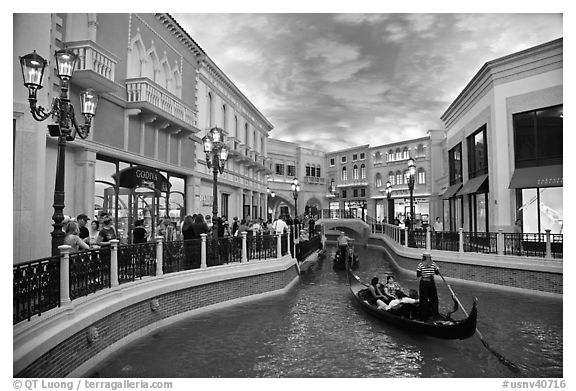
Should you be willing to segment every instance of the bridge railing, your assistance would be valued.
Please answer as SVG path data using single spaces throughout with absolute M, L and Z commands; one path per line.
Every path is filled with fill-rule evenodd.
M 110 245 L 85 251 L 70 253 L 71 247 L 66 245 L 60 246 L 60 255 L 13 265 L 13 325 L 26 320 L 71 301 L 98 291 L 141 279 L 158 277 L 165 274 L 232 263 L 244 263 L 253 260 L 266 260 L 279 258 L 287 254 L 296 252 L 300 257 L 310 255 L 320 241 L 320 235 L 313 235 L 308 243 L 300 242 L 298 250 L 294 238 L 295 228 L 283 234 L 255 234 L 243 232 L 237 237 L 213 238 L 203 233 L 199 239 L 172 241 L 164 241 L 162 237 L 156 237 L 154 242 L 120 245 L 118 240 L 110 240 Z
M 443 232 L 431 231 L 429 227 L 425 230 L 414 230 L 385 223 L 371 224 L 372 233 L 384 234 L 401 245 L 413 248 L 434 249 L 446 251 L 469 252 L 536 257 L 541 257 L 546 259 L 563 258 L 563 234 L 551 234 L 549 229 L 544 233 L 504 233 L 502 229 L 497 232 L 464 232 L 462 228 L 457 232 L 441 231 Z

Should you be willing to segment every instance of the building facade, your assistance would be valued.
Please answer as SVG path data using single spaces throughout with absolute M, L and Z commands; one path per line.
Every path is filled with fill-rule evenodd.
M 281 215 L 299 216 L 306 215 L 320 215 L 321 209 L 327 207 L 324 197 L 326 193 L 325 162 L 325 152 L 302 147 L 298 144 L 270 138 L 268 142 L 268 153 L 270 174 L 268 178 L 268 185 L 269 189 L 268 198 L 269 205 L 267 217 L 273 219 Z M 294 178 L 298 179 L 300 190 L 295 201 L 291 186 Z
M 441 117 L 446 129 L 446 146 L 448 165 L 448 183 L 442 197 L 445 229 L 456 230 L 460 228 L 472 232 L 495 231 L 499 228 L 511 233 L 516 220 L 520 219 L 523 232 L 544 233 L 547 228 L 553 233 L 563 233 L 563 185 L 562 172 L 563 150 L 563 39 L 558 39 L 541 45 L 488 62 L 479 71 Z
M 169 216 L 175 224 L 189 213 L 212 214 L 212 174 L 207 168 L 200 138 L 214 125 L 226 130 L 231 151 L 227 168 L 219 178 L 218 213 L 230 216 L 263 215 L 266 209 L 267 139 L 272 126 L 196 43 L 170 14 L 14 14 L 13 115 L 14 157 L 13 218 L 14 240 L 14 263 L 49 255 L 52 208 L 58 149 L 56 139 L 48 136 L 46 123 L 36 122 L 30 113 L 18 57 L 35 51 L 49 61 L 44 78 L 44 87 L 38 91 L 38 104 L 45 106 L 60 93 L 59 80 L 54 69 L 53 52 L 65 47 L 73 50 L 78 56 L 76 69 L 70 81 L 70 99 L 77 108 L 80 89 L 90 87 L 96 90 L 99 100 L 89 137 L 85 141 L 79 138 L 67 143 L 65 153 L 65 216 L 87 215 L 93 220 L 100 210 L 111 212 L 121 243 L 129 242 L 134 221 L 141 218 L 153 235 L 160 218 Z M 127 176 L 146 176 L 147 180 L 132 187 L 123 185 Z

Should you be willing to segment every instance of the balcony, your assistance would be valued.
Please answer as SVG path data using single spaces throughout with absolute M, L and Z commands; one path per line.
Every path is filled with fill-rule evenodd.
M 308 176 L 304 177 L 304 183 L 317 184 L 325 184 L 325 178 L 319 177 L 315 177 Z
M 71 49 L 78 57 L 73 79 L 73 83 L 83 88 L 87 88 L 91 87 L 95 89 L 99 92 L 112 92 L 119 91 L 122 87 L 114 81 L 115 73 L 115 67 L 118 60 L 116 57 L 92 41 L 77 41 L 66 43 L 67 48 Z
M 126 80 L 126 85 L 128 108 L 136 108 L 146 110 L 167 120 L 174 123 L 176 126 L 197 132 L 197 113 L 192 109 L 184 104 L 181 100 L 147 78 L 139 78 L 135 79 L 130 79 Z
M 233 159 L 238 158 L 241 154 L 241 152 L 239 148 L 239 142 L 236 138 L 232 137 L 228 137 L 227 139 L 228 143 L 229 153 L 228 157 Z

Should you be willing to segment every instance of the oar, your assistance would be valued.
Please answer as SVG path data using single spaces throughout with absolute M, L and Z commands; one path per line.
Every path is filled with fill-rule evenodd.
M 484 338 L 480 331 L 476 327 L 476 333 L 480 339 L 484 347 L 494 355 L 498 358 L 498 360 L 506 366 L 511 370 L 516 373 L 520 373 L 521 371 L 519 367 L 516 364 L 509 360 L 499 353 L 492 349 L 484 339 Z M 457 297 L 451 286 L 447 282 L 442 274 L 440 274 L 441 277 L 445 284 L 446 284 L 452 295 L 453 300 L 458 303 L 464 313 L 468 318 L 468 314 L 464 307 Z

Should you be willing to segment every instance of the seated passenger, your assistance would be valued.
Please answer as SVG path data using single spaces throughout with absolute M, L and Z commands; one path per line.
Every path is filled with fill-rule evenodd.
M 377 309 L 386 308 L 387 310 L 387 304 L 385 304 L 391 300 L 381 292 L 378 286 L 378 279 L 379 278 L 375 277 L 371 279 L 371 283 L 368 287 L 369 295 L 367 296 L 367 300 L 370 304 L 375 305 L 379 308 Z
M 393 275 L 388 275 L 387 277 L 387 281 L 384 287 L 384 291 L 387 295 L 397 299 L 408 296 L 403 290 L 400 286 L 395 280 Z

